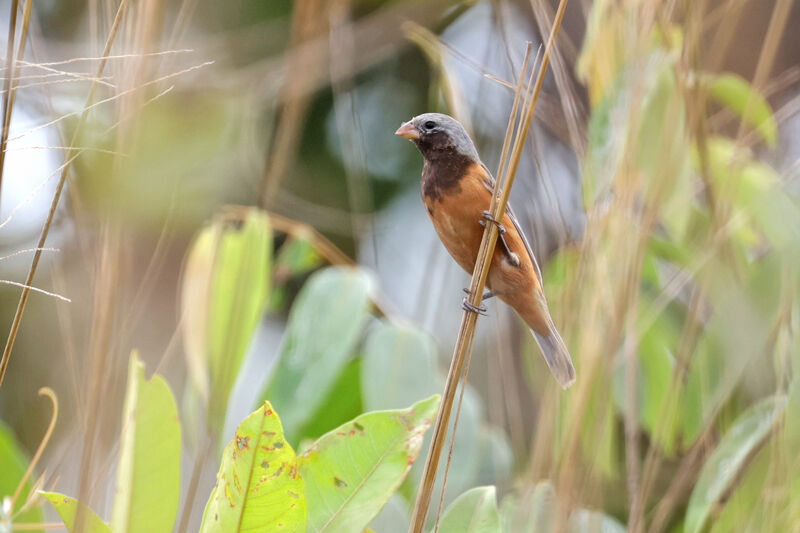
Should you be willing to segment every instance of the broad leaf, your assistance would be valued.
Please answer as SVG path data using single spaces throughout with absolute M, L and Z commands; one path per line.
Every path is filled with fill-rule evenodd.
M 111 533 L 111 528 L 88 507 L 78 502 L 78 500 L 55 492 L 41 492 L 39 493 L 51 503 L 59 515 L 67 530 L 71 533 L 80 531 L 80 533 Z M 82 526 L 76 527 L 76 521 L 78 517 L 79 509 L 83 517 L 81 518 Z
M 419 454 L 425 433 L 434 419 L 439 403 L 439 396 L 433 396 L 414 405 L 410 409 L 367 413 L 323 436 L 298 458 L 299 471 L 305 482 L 309 513 L 308 532 L 353 532 L 363 530 L 374 518 L 400 485 Z
M 356 345 L 367 319 L 373 282 L 364 271 L 354 268 L 328 268 L 314 275 L 306 284 L 293 305 L 279 360 L 262 397 L 270 401 L 281 414 L 285 433 L 290 441 L 294 441 L 302 427 L 311 420 L 320 407 L 355 350 Z
M 10 498 L 15 492 L 20 481 L 29 465 L 29 461 L 22 449 L 17 442 L 11 429 L 0 420 L 0 504 L 5 497 Z M 43 515 L 41 509 L 37 507 L 33 507 L 15 516 L 15 522 L 38 523 L 43 522 Z M 27 499 L 32 486 L 29 480 L 21 491 L 15 506 L 16 511 Z M 0 510 L 1 519 L 4 511 Z
M 242 214 L 243 222 L 220 218 L 200 233 L 193 244 L 186 266 L 182 290 L 183 330 L 190 373 L 194 384 L 208 403 L 208 415 L 211 426 L 218 429 L 222 427 L 231 390 L 235 382 L 256 327 L 261 318 L 269 297 L 271 278 L 272 235 L 267 214 L 255 209 L 248 209 Z
M 731 73 L 726 73 L 714 76 L 707 76 L 703 78 L 708 88 L 710 96 L 739 115 L 743 122 L 753 127 L 770 146 L 774 146 L 777 139 L 777 125 L 770 106 L 767 102 L 746 80 L 739 76 Z
M 569 533 L 626 533 L 627 529 L 615 519 L 600 512 L 581 509 L 573 512 L 570 516 L 569 525 Z
M 478 451 L 478 467 L 476 478 L 478 484 L 494 483 L 500 486 L 511 478 L 513 467 L 513 453 L 504 432 L 499 429 L 486 425 L 479 430 Z
M 448 506 L 441 519 L 438 532 L 443 533 L 500 533 L 501 527 L 494 486 L 475 487 L 461 495 Z
M 398 409 L 412 404 L 437 392 L 440 388 L 437 383 L 438 372 L 436 362 L 436 350 L 431 338 L 417 329 L 403 325 L 381 322 L 369 331 L 364 350 L 361 385 L 365 408 L 369 410 L 390 409 Z
M 555 492 L 551 481 L 542 481 L 537 483 L 533 490 L 520 497 L 512 494 L 504 498 L 501 508 L 501 514 L 505 531 L 509 533 L 528 533 L 551 532 L 554 526 L 555 512 Z
M 408 530 L 410 523 L 410 515 L 411 511 L 410 506 L 414 502 L 409 502 L 402 496 L 398 492 L 392 496 L 380 512 L 370 524 L 370 528 L 377 532 L 384 533 L 400 532 L 404 533 Z
M 267 401 L 263 406 L 251 414 L 238 426 L 235 436 L 225 448 L 215 487 L 212 491 L 204 512 L 201 533 L 276 532 L 291 532 L 302 533 L 306 531 L 306 503 L 304 482 L 298 472 L 297 461 L 294 450 L 285 439 L 280 419 Z
M 271 293 L 269 305 L 270 310 L 282 308 L 286 299 L 287 289 L 286 282 L 293 278 L 300 276 L 318 267 L 322 262 L 321 256 L 317 253 L 310 240 L 310 235 L 303 233 L 289 236 L 280 248 L 274 261 L 273 274 L 273 280 L 274 286 Z
M 173 527 L 178 508 L 180 488 L 181 430 L 176 404 L 169 386 L 162 377 L 155 375 L 149 380 L 145 380 L 145 368 L 134 351 L 130 359 L 127 389 L 123 412 L 120 458 L 118 466 L 114 501 L 110 523 L 115 533 L 143 533 L 155 531 L 170 531 Z
M 700 533 L 711 511 L 712 506 L 723 496 L 737 477 L 751 455 L 769 435 L 774 425 L 781 417 L 786 406 L 786 397 L 774 396 L 761 401 L 741 414 L 731 428 L 725 435 L 704 466 L 690 498 L 686 514 L 685 527 L 686 533 Z
M 709 533 L 732 533 L 744 531 L 758 531 L 758 527 L 754 528 L 748 523 L 752 520 L 760 522 L 766 514 L 763 508 L 759 509 L 758 505 L 766 503 L 767 507 L 775 506 L 777 500 L 784 491 L 779 487 L 769 487 L 765 486 L 770 468 L 770 464 L 775 458 L 770 447 L 762 447 L 756 454 L 755 458 L 749 461 L 744 474 L 741 479 L 736 481 L 736 486 L 731 495 L 725 498 L 724 508 L 710 522 Z M 766 502 L 762 496 L 766 490 L 775 495 Z M 768 531 L 780 531 L 770 527 Z
M 361 387 L 361 358 L 355 358 L 348 363 L 342 371 L 327 396 L 322 402 L 325 416 L 313 416 L 299 431 L 297 437 L 298 443 L 308 439 L 312 442 L 322 435 L 352 419 L 370 409 L 364 409 L 362 400 Z

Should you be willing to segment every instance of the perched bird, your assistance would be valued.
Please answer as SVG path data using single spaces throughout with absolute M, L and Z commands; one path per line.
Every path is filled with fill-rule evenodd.
M 421 185 L 422 198 L 437 233 L 448 251 L 458 264 L 469 273 L 473 272 L 486 222 L 497 224 L 500 233 L 488 273 L 487 284 L 489 290 L 483 298 L 496 296 L 514 309 L 529 327 L 553 375 L 563 388 L 570 386 L 575 381 L 575 371 L 567 348 L 551 318 L 543 291 L 541 273 L 531 248 L 510 206 L 501 222 L 494 220 L 488 211 L 495 182 L 487 167 L 482 163 L 475 147 L 464 127 L 452 117 L 437 113 L 427 113 L 415 117 L 403 124 L 395 133 L 414 142 L 424 157 Z M 484 310 L 473 306 L 465 299 L 464 308 L 478 313 Z

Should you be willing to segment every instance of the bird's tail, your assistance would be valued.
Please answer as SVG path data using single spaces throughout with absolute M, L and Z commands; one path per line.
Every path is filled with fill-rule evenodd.
M 551 372 L 562 388 L 566 389 L 573 384 L 576 378 L 575 370 L 569 352 L 552 319 L 548 315 L 547 319 L 550 332 L 546 335 L 541 334 L 532 329 L 530 330 L 540 349 Z

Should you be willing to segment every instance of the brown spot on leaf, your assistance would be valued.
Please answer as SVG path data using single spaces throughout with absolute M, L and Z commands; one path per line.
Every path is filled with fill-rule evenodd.
M 261 462 L 261 467 L 264 469 L 268 469 L 269 467 L 269 465 L 267 461 L 265 460 Z
M 364 427 L 360 424 L 358 422 L 354 422 L 354 426 L 357 430 L 362 432 L 364 431 Z
M 278 441 L 273 444 L 273 445 L 275 449 L 281 449 L 284 447 L 284 443 L 280 441 Z
M 337 477 L 334 477 L 334 484 L 339 488 L 344 488 L 348 486 L 346 482 Z
M 273 475 L 272 478 L 276 478 L 280 476 L 282 473 L 286 465 L 286 463 L 282 463 L 281 465 L 276 471 Z
M 271 416 L 273 413 L 274 412 L 270 409 L 266 409 L 264 413 L 264 416 Z
M 238 449 L 241 450 L 249 448 L 249 444 L 250 436 L 240 436 L 236 435 L 236 441 Z

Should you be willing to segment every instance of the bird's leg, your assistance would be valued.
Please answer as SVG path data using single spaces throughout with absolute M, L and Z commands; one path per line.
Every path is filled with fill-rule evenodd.
M 499 294 L 495 292 L 490 290 L 486 290 L 482 296 L 482 300 L 487 300 Z M 470 288 L 463 288 L 463 290 L 466 294 L 470 295 L 471 293 L 469 289 Z
M 464 310 L 472 312 L 477 314 L 486 316 L 486 306 L 476 306 L 469 302 L 469 298 L 465 297 L 462 301 L 462 307 Z
M 516 253 L 512 252 L 505 238 L 506 229 L 500 222 L 496 220 L 488 210 L 484 210 L 482 215 L 485 220 L 480 220 L 479 223 L 485 227 L 486 223 L 485 221 L 491 222 L 497 226 L 500 240 L 504 246 L 508 260 L 514 267 L 519 267 L 520 263 L 519 257 Z

